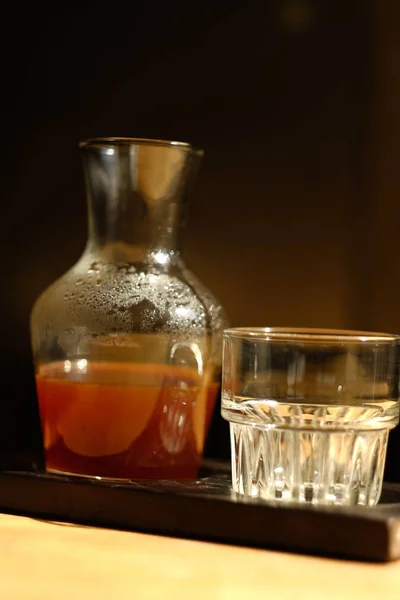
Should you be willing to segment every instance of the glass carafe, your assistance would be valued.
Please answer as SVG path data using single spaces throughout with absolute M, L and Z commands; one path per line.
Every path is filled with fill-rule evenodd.
M 208 428 L 219 388 L 221 364 L 221 333 L 226 324 L 224 312 L 219 303 L 185 266 L 180 250 L 180 231 L 184 218 L 187 199 L 202 153 L 183 143 L 121 138 L 103 138 L 80 143 L 87 189 L 89 230 L 87 245 L 80 260 L 40 296 L 32 310 L 31 325 L 37 389 L 47 470 L 111 478 L 187 479 L 196 477 Z

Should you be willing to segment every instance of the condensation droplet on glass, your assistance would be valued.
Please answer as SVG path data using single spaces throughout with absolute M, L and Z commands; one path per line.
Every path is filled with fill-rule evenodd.
M 93 262 L 90 266 L 88 270 L 88 273 L 97 273 L 100 271 L 101 263 L 99 262 Z

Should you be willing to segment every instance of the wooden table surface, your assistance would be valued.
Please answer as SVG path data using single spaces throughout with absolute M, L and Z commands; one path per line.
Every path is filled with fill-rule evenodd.
M 0 515 L 0 600 L 27 599 L 108 600 L 153 598 L 159 600 L 172 598 L 242 600 L 264 599 L 273 600 L 315 600 L 400 599 L 400 562 L 387 564 L 372 564 L 326 559 L 140 534 L 45 522 L 26 518 Z

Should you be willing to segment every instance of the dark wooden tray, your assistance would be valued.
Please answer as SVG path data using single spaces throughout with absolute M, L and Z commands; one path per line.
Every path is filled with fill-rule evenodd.
M 372 508 L 301 507 L 293 505 L 285 506 L 236 496 L 230 490 L 230 475 L 226 465 L 212 464 L 205 466 L 198 480 L 190 483 L 170 482 L 132 482 L 106 481 L 40 473 L 4 471 L 0 475 L 0 511 L 51 520 L 66 521 L 90 525 L 147 532 L 189 538 L 313 554 L 379 561 L 390 561 L 400 558 L 400 484 L 385 484 L 380 505 Z

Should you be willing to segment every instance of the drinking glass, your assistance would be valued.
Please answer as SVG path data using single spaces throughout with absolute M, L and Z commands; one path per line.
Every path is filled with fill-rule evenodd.
M 389 430 L 397 425 L 399 418 L 399 337 L 391 334 L 336 330 L 269 328 L 234 328 L 225 330 L 223 346 L 222 416 L 230 422 L 233 490 L 238 493 L 280 502 L 294 502 L 324 505 L 374 505 L 378 502 L 381 491 Z

